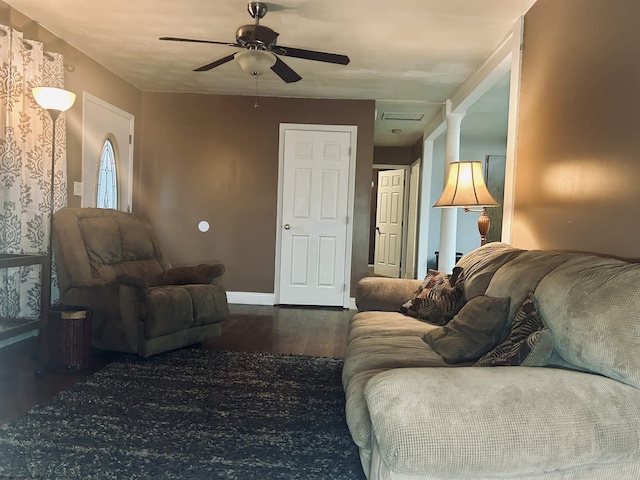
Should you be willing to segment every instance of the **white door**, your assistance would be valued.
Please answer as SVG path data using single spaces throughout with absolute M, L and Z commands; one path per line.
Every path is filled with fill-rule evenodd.
M 382 276 L 400 278 L 400 273 L 402 253 L 402 241 L 404 210 L 404 197 L 405 169 L 380 171 L 378 175 L 378 182 L 376 236 L 374 273 Z
M 84 91 L 83 100 L 83 141 L 82 196 L 81 207 L 96 207 L 98 169 L 103 147 L 106 140 L 110 140 L 115 153 L 118 194 L 118 209 L 124 211 L 131 211 L 132 197 L 134 116 Z
M 281 195 L 279 275 L 279 304 L 344 306 L 346 267 L 351 264 L 346 259 L 351 254 L 347 250 L 350 173 L 350 149 L 353 133 L 346 131 L 328 131 L 285 129 L 282 140 L 282 174 Z

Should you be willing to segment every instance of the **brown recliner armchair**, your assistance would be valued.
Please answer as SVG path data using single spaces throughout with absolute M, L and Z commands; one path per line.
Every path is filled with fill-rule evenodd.
M 163 252 L 148 222 L 137 214 L 97 208 L 65 208 L 55 212 L 53 241 L 61 300 L 62 304 L 89 307 L 92 311 L 92 346 L 103 349 L 136 353 L 143 357 L 195 343 L 220 334 L 222 321 L 226 319 L 229 313 L 226 294 L 221 283 L 221 277 L 225 270 L 223 264 L 203 264 L 198 266 L 173 268 Z

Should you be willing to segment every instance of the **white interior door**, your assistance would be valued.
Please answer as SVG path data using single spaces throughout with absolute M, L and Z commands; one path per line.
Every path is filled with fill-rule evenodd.
M 403 233 L 405 169 L 380 171 L 378 175 L 378 182 L 376 236 L 374 274 L 388 277 L 399 278 L 401 266 Z
M 349 276 L 345 270 L 350 265 L 348 247 L 348 236 L 350 225 L 348 218 L 351 166 L 350 151 L 353 133 L 346 131 L 328 131 L 285 129 L 282 139 L 282 177 L 281 194 L 279 274 L 279 304 L 344 306 L 344 295 L 347 288 L 344 278 Z
M 109 138 L 114 148 L 116 166 L 118 190 L 118 209 L 124 211 L 131 211 L 133 179 L 133 148 L 134 116 L 84 91 L 83 100 L 83 141 L 82 196 L 81 207 L 96 207 L 98 169 L 104 143 Z

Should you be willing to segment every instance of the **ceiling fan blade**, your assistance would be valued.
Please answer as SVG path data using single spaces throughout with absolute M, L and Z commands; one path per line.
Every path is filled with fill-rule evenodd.
M 308 50 L 278 45 L 278 48 L 284 50 L 284 52 L 278 51 L 278 53 L 286 56 L 330 63 L 345 65 L 349 64 L 350 60 L 348 56 L 344 55 Z
M 217 60 L 213 62 L 200 67 L 196 69 L 193 70 L 195 71 L 207 71 L 230 61 L 234 59 L 235 54 L 232 54 Z
M 242 46 L 236 43 L 212 41 L 210 40 L 193 39 L 174 37 L 160 37 L 159 40 L 171 41 L 186 42 L 199 43 L 214 44 L 231 46 L 236 47 L 240 47 Z
M 293 70 L 281 60 L 276 56 L 276 63 L 271 67 L 272 71 L 278 75 L 281 79 L 287 83 L 291 83 L 299 81 L 303 77 L 301 77 Z

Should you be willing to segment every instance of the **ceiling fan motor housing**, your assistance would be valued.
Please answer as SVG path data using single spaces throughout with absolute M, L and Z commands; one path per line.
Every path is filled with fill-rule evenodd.
M 275 46 L 277 35 L 273 30 L 268 27 L 260 25 L 261 26 L 251 25 L 243 25 L 236 30 L 236 41 L 239 45 L 246 46 L 256 46 L 263 45 L 269 47 Z

